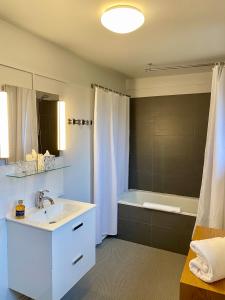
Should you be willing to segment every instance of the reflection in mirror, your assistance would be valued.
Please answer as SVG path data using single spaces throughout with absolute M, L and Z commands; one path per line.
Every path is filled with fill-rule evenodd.
M 8 132 L 9 134 L 8 127 L 8 104 L 7 93 L 4 91 L 0 91 L 0 127 L 1 131 L 0 138 L 0 162 L 1 164 L 1 160 L 7 160 L 9 156 L 9 139 Z
M 60 100 L 58 95 L 37 91 L 36 93 L 37 99 L 37 105 L 38 127 L 38 152 L 44 154 L 48 150 L 52 154 L 59 157 L 59 153 L 57 143 L 57 102 Z
M 38 153 L 44 154 L 47 150 L 52 154 L 59 156 L 59 152 L 57 149 L 57 101 L 59 100 L 59 96 L 57 95 L 36 91 L 29 89 L 7 85 L 5 87 L 8 97 L 9 134 L 9 162 L 14 162 L 26 160 L 26 154 L 31 153 L 33 148 Z
M 9 162 L 15 162 L 21 160 L 25 160 L 26 154 L 31 152 L 32 149 L 38 150 L 37 121 L 37 116 L 36 93 L 34 90 L 18 87 L 6 85 L 6 90 L 8 97 L 8 103 L 9 125 Z

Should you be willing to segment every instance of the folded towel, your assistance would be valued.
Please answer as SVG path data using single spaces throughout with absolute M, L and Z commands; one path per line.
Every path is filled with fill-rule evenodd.
M 192 273 L 202 280 L 208 283 L 211 283 L 218 280 L 225 278 L 225 237 L 217 237 L 215 238 L 200 240 L 192 241 L 190 245 L 191 249 L 197 254 L 197 257 L 193 259 L 189 262 L 189 267 Z
M 145 202 L 144 201 L 143 207 L 150 209 L 165 211 L 170 212 L 177 212 L 175 213 L 181 212 L 181 208 L 180 207 L 165 205 L 155 203 Z

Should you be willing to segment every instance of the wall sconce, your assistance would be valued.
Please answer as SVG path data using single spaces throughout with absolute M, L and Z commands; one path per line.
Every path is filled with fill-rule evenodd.
M 57 111 L 58 119 L 57 117 L 58 127 L 58 150 L 65 150 L 66 148 L 66 125 L 65 108 L 65 102 L 63 101 L 58 101 L 57 104 Z
M 3 91 L 0 91 L 0 132 L 1 130 L 0 139 L 0 159 L 5 159 L 9 158 L 9 134 L 8 115 L 8 105 L 7 92 Z

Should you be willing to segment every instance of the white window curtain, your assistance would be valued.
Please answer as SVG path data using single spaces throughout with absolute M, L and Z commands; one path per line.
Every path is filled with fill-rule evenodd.
M 38 150 L 37 108 L 36 103 L 36 93 L 34 90 L 18 87 L 6 85 L 6 91 L 8 96 L 9 126 L 9 150 L 10 154 L 9 161 L 14 162 L 21 160 L 25 160 L 25 155 L 31 152 L 32 149 Z
M 197 224 L 209 227 L 225 229 L 225 70 L 223 65 L 218 65 L 214 67 L 213 72 L 211 95 L 211 100 L 209 116 L 208 129 L 204 163 L 202 183 L 197 217 Z
M 96 220 L 97 230 L 96 243 L 100 244 L 106 235 L 117 235 L 117 214 L 118 198 L 120 194 L 128 190 L 129 136 L 129 98 L 118 94 L 101 89 L 96 87 L 95 92 L 94 128 L 94 202 L 96 205 Z

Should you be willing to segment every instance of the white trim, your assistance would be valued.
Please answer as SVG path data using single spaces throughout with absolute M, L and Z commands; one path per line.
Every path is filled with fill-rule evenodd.
M 157 76 L 153 76 L 145 78 L 141 78 L 131 79 L 127 80 L 126 84 L 127 88 L 127 93 L 131 95 L 131 97 L 135 98 L 144 97 L 163 96 L 168 95 L 189 94 L 202 93 L 207 93 L 211 91 L 212 72 L 202 72 L 200 73 L 183 74 L 177 75 Z

